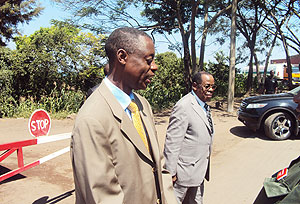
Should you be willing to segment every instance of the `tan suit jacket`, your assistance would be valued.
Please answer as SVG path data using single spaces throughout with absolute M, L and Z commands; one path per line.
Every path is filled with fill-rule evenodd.
M 152 151 L 152 156 L 148 151 L 139 136 L 132 122 L 117 100 L 103 82 L 87 100 L 78 113 L 72 135 L 71 144 L 71 156 L 75 183 L 76 201 L 77 204 L 92 204 L 96 203 L 111 204 L 125 203 L 128 204 L 156 204 L 158 199 L 163 203 L 176 203 L 172 187 L 171 175 L 164 171 L 162 176 L 161 161 L 162 157 L 159 147 L 151 108 L 148 102 L 141 96 L 134 94 L 135 100 L 139 108 L 142 120 L 149 138 Z M 166 198 L 170 199 L 168 202 Z

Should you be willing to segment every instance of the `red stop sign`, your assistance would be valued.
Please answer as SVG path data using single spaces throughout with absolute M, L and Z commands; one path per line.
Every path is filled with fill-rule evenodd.
M 49 115 L 46 111 L 42 109 L 38 109 L 33 112 L 29 120 L 28 127 L 29 127 L 29 131 L 31 135 L 36 137 L 49 135 L 47 134 L 49 133 L 51 126 L 51 120 Z

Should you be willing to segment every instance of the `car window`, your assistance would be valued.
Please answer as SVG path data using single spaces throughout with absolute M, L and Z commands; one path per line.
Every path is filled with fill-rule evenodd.
M 300 86 L 299 86 L 295 88 L 288 92 L 294 95 L 296 95 L 300 90 Z

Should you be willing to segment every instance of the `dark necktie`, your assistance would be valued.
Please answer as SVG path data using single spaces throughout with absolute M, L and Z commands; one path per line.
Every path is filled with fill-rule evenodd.
M 206 113 L 208 121 L 210 126 L 211 134 L 213 134 L 214 130 L 213 129 L 213 125 L 211 115 L 210 108 L 206 103 L 204 106 L 205 110 L 206 108 Z

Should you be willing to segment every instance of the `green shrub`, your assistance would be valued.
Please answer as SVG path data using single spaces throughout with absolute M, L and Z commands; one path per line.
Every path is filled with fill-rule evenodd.
M 84 96 L 81 91 L 77 91 L 67 90 L 64 89 L 60 92 L 54 90 L 49 97 L 43 96 L 39 102 L 33 102 L 33 100 L 29 99 L 24 100 L 19 102 L 11 97 L 7 98 L 1 98 L 1 104 L 0 111 L 1 117 L 20 117 L 29 118 L 33 111 L 37 109 L 43 109 L 47 111 L 52 117 L 57 118 L 62 118 L 68 115 L 73 113 L 77 113 L 84 100 Z
M 216 54 L 215 58 L 217 62 L 218 63 L 214 63 L 210 62 L 209 63 L 206 67 L 206 71 L 207 71 L 213 75 L 215 80 L 215 84 L 217 85 L 217 89 L 215 91 L 214 95 L 217 96 L 223 97 L 227 97 L 228 90 L 229 72 L 229 66 L 225 63 L 227 62 L 226 58 L 222 52 Z M 238 96 L 244 94 L 245 92 L 246 83 L 247 79 L 245 75 L 241 74 L 239 69 L 235 69 L 235 95 Z
M 158 71 L 154 74 L 156 74 L 152 81 L 148 86 L 146 90 L 140 91 L 138 92 L 146 98 L 149 102 L 154 110 L 161 110 L 173 106 L 182 96 L 185 89 L 184 80 L 184 74 L 182 60 L 178 58 L 175 53 L 169 52 L 158 54 L 156 57 L 155 61 L 158 66 Z

